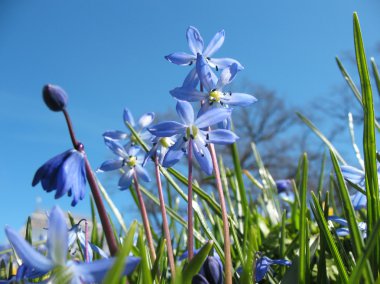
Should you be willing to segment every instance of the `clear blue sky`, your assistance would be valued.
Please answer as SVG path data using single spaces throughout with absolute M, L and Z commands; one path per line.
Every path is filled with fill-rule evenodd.
M 41 208 L 49 209 L 52 205 L 57 204 L 74 212 L 84 213 L 89 212 L 88 199 L 71 208 L 69 198 L 54 200 L 53 194 L 46 194 L 40 186 L 32 188 L 31 183 L 35 170 L 49 158 L 71 147 L 62 115 L 50 112 L 41 101 L 41 91 L 43 84 L 50 83 L 61 85 L 69 94 L 69 107 L 78 137 L 84 144 L 94 169 L 110 155 L 103 143 L 101 135 L 107 129 L 123 129 L 122 110 L 127 105 L 138 116 L 147 111 L 163 112 L 175 105 L 167 90 L 180 85 L 189 69 L 176 66 L 165 61 L 163 56 L 175 51 L 188 51 L 185 35 L 186 28 L 190 25 L 198 27 L 207 43 L 219 29 L 226 29 L 226 39 L 223 47 L 216 55 L 236 58 L 246 67 L 237 80 L 248 80 L 275 90 L 293 105 L 300 105 L 330 91 L 331 86 L 342 80 L 333 58 L 353 49 L 352 24 L 352 12 L 358 11 L 367 48 L 370 54 L 380 40 L 380 3 L 375 1 L 358 2 L 341 0 L 311 2 L 299 1 L 128 1 L 72 0 L 59 1 L 1 0 L 0 5 L 0 124 L 1 138 L 0 157 L 0 228 L 7 224 L 19 228 L 36 206 L 36 198 L 42 198 Z M 113 196 L 126 205 L 130 197 L 129 193 L 121 192 Z M 1 229 L 0 240 L 5 238 Z

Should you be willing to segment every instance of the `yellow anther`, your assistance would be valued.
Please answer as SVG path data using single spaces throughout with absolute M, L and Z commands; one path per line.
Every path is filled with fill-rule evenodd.
M 221 98 L 223 94 L 223 93 L 217 90 L 212 90 L 209 94 L 209 100 L 211 101 L 220 102 Z
M 131 167 L 135 166 L 137 162 L 137 158 L 135 156 L 131 156 L 131 158 L 130 156 L 127 162 L 127 165 Z

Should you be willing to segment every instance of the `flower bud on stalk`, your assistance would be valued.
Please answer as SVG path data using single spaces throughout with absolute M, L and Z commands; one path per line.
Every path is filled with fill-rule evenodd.
M 61 111 L 66 107 L 67 103 L 68 97 L 65 91 L 60 87 L 55 85 L 48 84 L 43 87 L 43 100 L 50 110 L 55 111 Z

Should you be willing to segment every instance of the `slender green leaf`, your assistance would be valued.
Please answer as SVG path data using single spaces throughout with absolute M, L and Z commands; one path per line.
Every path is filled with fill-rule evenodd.
M 310 205 L 320 230 L 323 235 L 331 253 L 335 261 L 335 263 L 339 272 L 339 275 L 342 283 L 348 283 L 348 275 L 338 249 L 335 243 L 330 231 L 322 209 L 317 198 L 312 191 L 311 194 L 313 201 Z
M 307 192 L 308 170 L 308 163 L 307 156 L 305 153 L 303 156 L 302 180 L 301 184 L 300 193 L 301 206 L 300 215 L 300 234 L 299 263 L 299 268 L 298 283 L 302 284 L 307 282 L 307 271 L 309 271 L 309 267 L 307 267 L 308 262 L 307 257 L 307 250 L 306 246 L 308 246 L 307 233 L 308 228 L 307 227 L 307 218 L 306 214 L 307 206 Z
M 125 238 L 124 239 L 122 247 L 119 250 L 116 256 L 116 258 L 115 262 L 112 267 L 107 273 L 102 283 L 118 284 L 119 282 L 125 267 L 126 260 L 132 248 L 133 244 L 134 237 L 137 225 L 137 221 L 134 221 L 131 225 L 129 230 Z

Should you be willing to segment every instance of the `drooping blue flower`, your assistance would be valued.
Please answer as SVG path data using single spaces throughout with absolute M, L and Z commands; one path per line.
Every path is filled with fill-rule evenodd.
M 151 134 L 147 131 L 147 127 L 152 123 L 155 117 L 155 113 L 151 112 L 143 114 L 139 119 L 137 126 L 132 114 L 127 107 L 125 108 L 123 114 L 123 120 L 125 124 L 129 123 L 133 127 L 134 127 L 139 136 L 141 140 L 147 141 L 152 138 Z M 126 143 L 125 148 L 128 148 L 135 145 L 137 141 L 134 136 L 122 131 L 116 130 L 107 131 L 103 133 L 103 137 L 115 140 L 127 140 L 129 137 L 129 141 Z
M 31 246 L 28 242 L 9 226 L 5 228 L 5 232 L 10 243 L 20 259 L 22 260 L 24 272 L 27 272 L 28 277 L 36 278 L 45 275 L 49 272 L 59 270 L 71 279 L 69 283 L 100 283 L 104 277 L 106 273 L 112 266 L 115 260 L 114 258 L 103 259 L 92 262 L 84 263 L 67 260 L 68 244 L 68 232 L 64 215 L 59 207 L 54 207 L 51 211 L 49 218 L 48 237 L 47 242 L 48 252 L 47 256 L 42 255 Z M 125 265 L 124 276 L 132 273 L 141 259 L 129 256 Z M 55 274 L 53 273 L 51 281 L 54 281 Z
M 224 120 L 230 116 L 232 110 L 223 108 L 217 109 L 211 109 L 201 114 L 195 119 L 193 108 L 190 103 L 183 101 L 177 101 L 176 109 L 178 114 L 182 121 L 182 123 L 171 121 L 163 122 L 155 125 L 147 129 L 153 134 L 158 137 L 170 137 L 178 134 L 177 142 L 168 151 L 163 161 L 163 167 L 171 167 L 178 162 L 187 151 L 188 147 L 188 143 L 192 143 L 192 147 L 194 155 L 202 170 L 209 175 L 211 175 L 213 170 L 211 156 L 208 147 L 208 143 L 221 144 L 230 144 L 235 142 L 238 138 L 233 132 L 223 129 L 218 129 L 209 131 L 205 129 Z
M 215 52 L 219 50 L 223 43 L 225 38 L 225 32 L 226 31 L 222 30 L 216 33 L 206 48 L 204 48 L 204 44 L 203 39 L 198 30 L 194 27 L 190 26 L 187 30 L 186 34 L 189 47 L 191 54 L 183 52 L 176 52 L 169 55 L 165 56 L 165 59 L 175 64 L 185 66 L 192 65 L 196 62 L 197 58 L 197 53 L 204 57 L 208 65 L 217 70 L 219 69 L 223 69 L 235 63 L 241 71 L 244 67 L 236 60 L 229 58 L 213 58 L 211 57 Z M 189 73 L 186 78 L 183 84 L 184 87 L 188 87 L 195 88 L 199 81 L 196 68 L 194 67 Z
M 276 180 L 275 182 L 277 189 L 278 195 L 281 200 L 291 203 L 293 203 L 295 199 L 295 197 L 294 193 L 292 189 L 292 181 L 289 179 L 283 179 L 279 180 Z
M 338 236 L 345 237 L 343 236 L 348 236 L 350 233 L 348 226 L 348 221 L 343 218 L 336 216 L 330 216 L 329 215 L 328 220 L 330 220 L 343 226 L 335 230 Z M 359 230 L 361 233 L 363 238 L 365 239 L 367 236 L 367 224 L 364 222 L 358 222 L 358 226 Z
M 198 274 L 194 276 L 192 280 L 192 284 L 223 284 L 224 282 L 223 271 L 223 267 L 221 261 L 219 257 L 209 256 L 208 256 L 202 266 L 201 269 Z
M 50 192 L 56 189 L 55 198 L 57 199 L 63 196 L 67 193 L 70 196 L 74 196 L 71 205 L 74 206 L 78 203 L 78 201 L 83 199 L 85 195 L 86 180 L 85 161 L 85 157 L 83 153 L 74 149 L 70 149 L 56 156 L 49 160 L 37 170 L 32 182 L 32 186 L 37 185 L 40 181 L 44 191 Z
M 81 221 L 80 222 L 72 226 L 70 230 L 68 232 L 68 245 L 70 249 L 75 243 L 77 239 L 78 239 L 84 253 L 86 246 L 86 240 L 85 233 L 82 229 L 80 225 Z M 102 258 L 108 258 L 108 255 L 100 248 L 94 244 L 90 242 L 89 241 L 87 246 L 88 252 L 88 256 L 90 261 L 93 260 L 93 252 L 95 252 L 99 254 Z
M 204 58 L 198 54 L 196 66 L 198 75 L 204 89 L 202 92 L 194 88 L 183 87 L 176 88 L 170 91 L 171 95 L 177 99 L 191 102 L 200 101 L 205 101 L 202 107 L 204 111 L 212 106 L 222 106 L 226 107 L 241 106 L 247 106 L 257 101 L 255 97 L 251 95 L 243 93 L 228 92 L 224 92 L 223 89 L 226 85 L 230 84 L 239 70 L 238 66 L 235 62 L 222 71 L 219 78 L 217 78 Z
M 143 168 L 144 156 L 139 154 L 140 148 L 135 146 L 132 146 L 126 150 L 123 146 L 121 146 L 118 142 L 108 138 L 105 138 L 105 143 L 112 152 L 118 156 L 118 159 L 104 161 L 97 171 L 103 171 L 122 170 L 123 172 L 122 176 L 120 177 L 118 185 L 120 190 L 124 190 L 129 188 L 132 182 L 135 172 L 138 177 L 149 183 L 150 179 L 148 172 Z
M 281 265 L 289 266 L 293 263 L 292 262 L 284 259 L 281 259 L 273 260 L 268 257 L 264 256 L 262 256 L 256 261 L 255 278 L 256 282 L 258 282 L 262 280 L 265 276 L 270 268 L 270 266 L 274 264 Z

